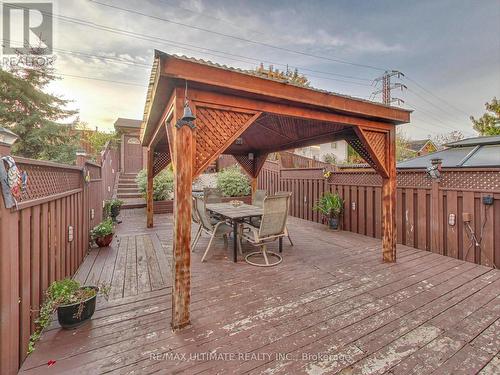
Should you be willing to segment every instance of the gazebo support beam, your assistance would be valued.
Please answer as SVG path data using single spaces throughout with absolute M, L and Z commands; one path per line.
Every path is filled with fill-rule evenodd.
M 382 181 L 382 238 L 383 260 L 385 262 L 396 262 L 396 241 L 397 237 L 396 232 L 396 164 L 395 137 L 395 129 L 393 129 L 388 132 L 386 139 L 386 168 L 388 173 L 387 177 L 383 176 Z
M 252 198 L 253 198 L 257 189 L 258 185 L 258 177 L 256 176 L 252 176 L 251 179 L 251 192 Z
M 147 228 L 153 228 L 153 217 L 154 211 L 153 204 L 153 182 L 154 154 L 154 150 L 150 147 L 148 147 L 147 152 L 147 187 L 146 192 L 147 214 Z
M 182 112 L 182 106 L 183 98 L 181 90 L 177 90 L 175 118 L 180 126 L 172 130 L 173 150 L 182 150 L 182 152 L 174 152 L 174 221 L 173 244 L 173 260 L 172 271 L 173 275 L 172 300 L 172 312 L 171 325 L 173 330 L 178 330 L 190 324 L 190 298 L 191 288 L 190 284 L 191 226 L 193 166 L 193 154 L 194 142 L 193 129 L 179 122 Z

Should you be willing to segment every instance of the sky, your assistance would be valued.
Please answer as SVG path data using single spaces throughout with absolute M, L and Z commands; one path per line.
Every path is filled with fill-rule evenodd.
M 458 130 L 468 137 L 474 135 L 469 117 L 483 115 L 485 103 L 500 94 L 500 0 L 465 1 L 459 0 L 405 1 L 377 1 L 335 0 L 325 1 L 159 0 L 144 1 L 126 0 L 54 1 L 54 40 L 55 68 L 61 79 L 49 86 L 50 91 L 72 101 L 71 107 L 79 110 L 80 120 L 102 130 L 111 131 L 117 117 L 142 119 L 147 86 L 155 48 L 168 53 L 185 55 L 245 69 L 255 68 L 262 62 L 282 70 L 296 67 L 309 78 L 313 87 L 356 97 L 381 101 L 380 95 L 373 97 L 374 80 L 386 70 L 399 70 L 406 76 L 392 81 L 406 85 L 407 90 L 393 92 L 393 96 L 405 100 L 403 107 L 414 110 L 410 124 L 401 126 L 408 137 L 418 139 Z

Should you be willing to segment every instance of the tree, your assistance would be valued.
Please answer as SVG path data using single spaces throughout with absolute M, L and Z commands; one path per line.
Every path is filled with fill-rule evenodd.
M 84 122 L 80 122 L 76 127 L 80 135 L 81 142 L 80 140 L 81 145 L 85 145 L 89 156 L 93 160 L 97 160 L 97 159 L 107 142 L 111 142 L 113 146 L 117 144 L 119 138 L 117 132 L 106 133 L 98 130 L 97 128 L 93 130 Z
M 44 91 L 49 83 L 56 79 L 53 67 L 43 63 L 43 59 L 20 59 L 20 63 L 6 71 L 0 68 L 0 122 L 19 136 L 19 140 L 14 144 L 13 153 L 22 156 L 37 159 L 51 160 L 66 163 L 72 163 L 75 159 L 75 153 L 78 147 L 78 139 L 72 131 L 72 124 L 61 124 L 61 121 L 75 115 L 76 111 L 65 109 L 68 101 Z M 39 48 L 31 48 L 29 55 L 42 56 L 43 50 Z M 25 62 L 32 61 L 31 65 Z M 36 65 L 39 60 L 42 64 Z
M 490 103 L 485 103 L 486 112 L 483 116 L 476 120 L 472 115 L 470 118 L 473 123 L 473 127 L 480 135 L 485 136 L 500 135 L 500 100 L 499 102 L 495 96 Z
M 400 161 L 415 157 L 417 154 L 415 151 L 411 150 L 409 146 L 410 140 L 402 130 L 398 129 L 397 128 L 396 135 L 396 157 L 397 161 Z
M 287 81 L 294 84 L 305 87 L 309 87 L 310 83 L 309 79 L 304 75 L 299 73 L 298 69 L 291 70 L 281 71 L 278 69 L 274 69 L 273 65 L 269 65 L 268 69 L 265 68 L 262 62 L 259 67 L 254 70 L 258 74 L 269 78 L 282 80 Z
M 336 157 L 333 153 L 328 153 L 323 156 L 323 161 L 327 163 L 334 164 L 338 163 L 337 162 Z
M 455 130 L 448 133 L 439 134 L 435 136 L 434 135 L 433 142 L 439 147 L 437 148 L 442 149 L 444 145 L 450 143 L 458 141 L 464 139 L 464 134 L 457 130 Z

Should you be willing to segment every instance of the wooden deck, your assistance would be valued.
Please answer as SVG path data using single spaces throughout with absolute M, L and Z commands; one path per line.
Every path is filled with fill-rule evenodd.
M 269 269 L 256 268 L 241 262 L 233 264 L 229 251 L 224 249 L 222 240 L 217 242 L 206 263 L 200 264 L 201 253 L 209 238 L 203 237 L 192 259 L 192 325 L 179 333 L 170 331 L 171 291 L 170 259 L 171 255 L 172 218 L 168 214 L 155 216 L 156 228 L 146 230 L 143 210 L 127 210 L 111 248 L 91 251 L 75 277 L 86 283 L 106 282 L 112 284 L 112 295 L 108 302 L 101 300 L 91 322 L 73 331 L 63 331 L 55 323 L 45 332 L 34 353 L 27 358 L 21 370 L 22 374 L 146 374 L 150 373 L 223 374 L 230 373 L 303 374 L 377 374 L 381 373 L 498 374 L 500 370 L 500 271 L 404 246 L 398 246 L 398 262 L 394 265 L 381 263 L 381 241 L 348 232 L 330 232 L 320 225 L 292 218 L 288 226 L 296 244 L 292 248 L 285 240 L 283 264 Z M 52 360 L 57 361 L 49 367 L 47 363 Z

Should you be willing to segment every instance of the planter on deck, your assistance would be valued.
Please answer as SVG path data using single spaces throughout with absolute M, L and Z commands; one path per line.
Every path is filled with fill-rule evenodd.
M 57 311 L 58 321 L 61 326 L 66 329 L 76 328 L 91 318 L 95 311 L 97 293 L 99 289 L 98 287 L 91 286 L 86 288 L 90 288 L 95 290 L 96 292 L 93 296 L 84 301 L 71 304 L 58 306 Z

